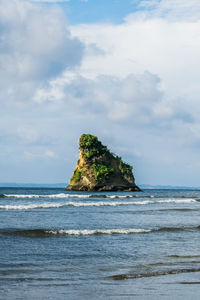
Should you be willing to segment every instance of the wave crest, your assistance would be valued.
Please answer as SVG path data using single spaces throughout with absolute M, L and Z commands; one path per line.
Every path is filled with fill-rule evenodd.
M 6 197 L 11 198 L 46 198 L 99 198 L 118 199 L 122 199 L 137 198 L 141 198 L 137 195 L 119 195 L 121 194 L 115 195 L 97 194 L 74 194 L 60 193 L 58 194 L 52 194 L 48 195 L 42 194 L 4 194 L 0 194 L 0 199 L 1 197 L 4 198 Z M 145 195 L 147 196 L 143 196 L 142 198 L 156 198 L 152 195 Z
M 34 237 L 45 237 L 62 235 L 69 236 L 81 236 L 102 235 L 115 235 L 120 234 L 118 235 L 139 234 L 145 234 L 153 232 L 155 233 L 158 232 L 166 232 L 187 231 L 191 231 L 200 230 L 200 226 L 190 226 L 186 227 L 164 227 L 147 229 L 129 228 L 118 228 L 106 229 L 108 228 L 102 229 L 48 229 L 34 229 L 14 230 L 0 231 L 0 234 L 7 235 L 21 236 Z
M 30 194 L 2 194 L 0 195 L 1 197 L 18 198 L 89 198 L 93 195 L 87 195 L 71 194 L 60 193 L 58 194 L 52 194 L 48 195 L 42 194 L 44 195 Z
M 197 202 L 196 200 L 192 199 L 169 199 L 167 200 L 161 200 L 155 201 L 151 200 L 139 201 L 109 201 L 87 202 L 72 202 L 74 201 L 68 202 L 63 202 L 55 203 L 57 202 L 51 203 L 47 202 L 41 203 L 21 204 L 17 205 L 0 205 L 0 209 L 7 210 L 29 210 L 42 208 L 46 209 L 51 208 L 58 208 L 66 206 L 79 207 L 95 207 L 110 206 L 115 207 L 113 206 L 132 205 L 142 205 L 155 204 L 170 203 L 174 203 L 183 204 Z

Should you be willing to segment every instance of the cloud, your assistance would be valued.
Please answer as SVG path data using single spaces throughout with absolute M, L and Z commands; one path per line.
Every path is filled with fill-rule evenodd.
M 127 77 L 131 74 L 137 76 L 146 72 L 153 74 L 159 79 L 159 90 L 163 92 L 160 98 L 160 102 L 157 101 L 153 108 L 154 113 L 152 116 L 159 116 L 168 119 L 172 115 L 176 118 L 181 116 L 187 123 L 189 119 L 199 121 L 198 96 L 200 92 L 199 82 L 200 58 L 200 45 L 198 35 L 200 28 L 200 22 L 195 20 L 191 21 L 182 19 L 181 22 L 169 20 L 167 16 L 159 18 L 134 19 L 134 14 L 131 19 L 122 24 L 114 26 L 109 24 L 94 25 L 76 26 L 71 27 L 74 35 L 78 37 L 85 43 L 94 43 L 103 51 L 104 55 L 93 58 L 91 55 L 86 56 L 83 61 L 79 72 L 83 77 L 94 78 L 99 74 L 121 78 Z M 154 84 L 152 81 L 152 88 Z
M 83 44 L 76 38 L 72 38 L 70 32 L 67 28 L 65 15 L 59 7 L 44 7 L 41 5 L 34 5 L 25 1 L 12 0 L 10 1 L 0 0 L 0 29 L 1 35 L 0 46 L 0 74 L 3 85 L 7 80 L 22 84 L 31 80 L 38 81 L 47 80 L 58 75 L 67 68 L 70 69 L 80 64 L 83 54 Z
M 171 20 L 199 20 L 200 14 L 200 2 L 197 0 L 189 0 L 191 1 L 185 0 L 154 0 L 152 1 L 141 1 L 139 5 L 144 10 L 143 12 L 145 16 L 145 13 L 147 17 L 155 18 L 156 17 L 168 18 Z
M 37 107 L 32 99 L 37 90 L 48 85 L 49 80 L 60 76 L 66 70 L 74 71 L 80 64 L 84 55 L 84 44 L 76 37 L 72 37 L 65 14 L 59 6 L 45 6 L 47 5 L 21 0 L 0 0 L 0 92 L 1 114 L 0 128 L 2 145 L 1 146 L 0 165 L 5 174 L 11 178 L 15 173 L 16 178 L 26 180 L 26 175 L 29 168 L 35 170 L 35 180 L 38 180 L 37 162 L 41 162 L 42 158 L 59 157 L 60 150 L 59 149 L 60 145 L 57 140 L 59 135 L 57 132 L 58 121 L 59 117 L 55 117 L 56 113 L 56 109 L 51 110 L 49 107 Z M 30 153 L 25 156 L 34 158 L 28 163 L 24 162 L 25 157 L 23 153 Z M 20 174 L 16 169 L 22 168 L 23 161 L 24 163 L 24 175 Z M 30 166 L 32 160 L 35 163 Z M 61 155 L 63 150 L 66 146 L 61 149 Z M 5 181 L 3 177 L 0 180 Z
M 64 77 L 50 84 L 49 89 L 39 90 L 35 96 L 34 100 L 38 103 L 48 103 L 49 101 L 58 104 L 62 102 L 62 106 L 70 107 L 75 110 L 79 110 L 84 113 L 99 114 L 109 119 L 117 122 L 123 120 L 127 121 L 133 117 L 135 121 L 148 122 L 155 110 L 155 116 L 161 113 L 162 117 L 166 111 L 162 111 L 155 105 L 159 105 L 162 98 L 162 92 L 159 87 L 160 81 L 158 77 L 148 72 L 144 72 L 143 74 L 139 75 L 130 74 L 124 78 L 114 76 L 102 75 L 92 79 L 80 76 L 68 77 Z M 166 110 L 169 115 L 169 111 L 162 106 L 162 110 Z

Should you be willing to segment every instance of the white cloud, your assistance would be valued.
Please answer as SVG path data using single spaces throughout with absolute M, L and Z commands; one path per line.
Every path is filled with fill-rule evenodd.
M 79 37 L 84 43 L 95 43 L 106 54 L 96 57 L 86 56 L 81 66 L 80 73 L 83 77 L 94 78 L 99 74 L 104 74 L 120 78 L 124 78 L 131 74 L 139 74 L 144 73 L 147 69 L 150 74 L 156 74 L 160 81 L 160 89 L 163 93 L 162 101 L 153 108 L 155 116 L 161 115 L 168 118 L 173 115 L 176 116 L 181 111 L 182 116 L 188 114 L 199 122 L 198 96 L 200 93 L 199 79 L 200 73 L 200 41 L 199 37 L 200 25 L 200 21 L 169 21 L 168 17 L 162 18 L 134 19 L 134 14 L 133 17 L 123 24 L 114 26 L 109 24 L 77 26 L 72 27 L 72 31 L 74 35 Z
M 162 18 L 166 17 L 171 20 L 199 20 L 200 14 L 200 4 L 199 0 L 155 0 L 147 1 L 149 0 L 145 1 L 141 1 L 140 6 L 141 7 L 147 9 L 143 15 L 149 17 L 153 18 L 158 17 L 162 17 Z
M 134 121 L 143 122 L 148 122 L 152 117 L 153 110 L 157 111 L 155 115 L 159 115 L 159 110 L 154 106 L 159 104 L 162 97 L 162 93 L 159 88 L 160 81 L 158 77 L 148 72 L 145 72 L 140 75 L 131 74 L 124 78 L 113 76 L 98 76 L 94 79 L 90 79 L 80 76 L 76 76 L 69 79 L 69 77 L 64 77 L 56 81 L 51 83 L 48 90 L 39 90 L 35 96 L 35 102 L 40 103 L 53 102 L 59 105 L 59 101 L 62 101 L 62 105 L 74 108 L 88 113 L 89 112 L 93 114 L 100 114 L 109 119 L 114 121 L 127 120 L 134 117 Z
M 105 25 L 81 26 L 77 26 L 72 28 L 74 34 L 80 38 L 86 43 L 96 43 L 98 47 L 102 49 L 107 54 L 103 56 L 93 57 L 89 56 L 85 58 L 81 68 L 81 73 L 90 77 L 95 76 L 97 72 L 103 74 L 126 76 L 131 73 L 140 73 L 146 70 L 158 75 L 162 80 L 164 86 L 169 92 L 176 93 L 185 93 L 191 86 L 198 88 L 198 78 L 200 63 L 199 57 L 200 43 L 199 37 L 200 22 L 187 22 L 177 23 L 179 22 L 170 23 L 166 20 L 158 19 L 153 19 L 149 20 L 142 20 L 130 22 L 116 26 Z
M 14 0 L 8 1 L 4 0 L 0 0 L 0 31 L 1 35 L 0 44 L 0 84 L 7 92 L 14 93 L 22 86 L 22 90 L 26 84 L 35 89 L 35 82 L 41 86 L 42 82 L 58 75 L 67 68 L 70 69 L 80 64 L 83 54 L 83 44 L 76 38 L 72 38 L 70 32 L 67 28 L 65 15 L 59 7 L 45 7 L 41 5 L 35 5 L 25 1 Z M 12 89 L 7 89 L 12 82 Z

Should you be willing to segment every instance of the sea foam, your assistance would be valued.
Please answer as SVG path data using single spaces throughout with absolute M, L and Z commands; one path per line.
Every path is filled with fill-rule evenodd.
M 105 228 L 95 229 L 27 229 L 19 230 L 21 229 L 14 230 L 0 231 L 0 234 L 7 235 L 25 236 L 32 237 L 44 237 L 61 235 L 72 236 L 76 236 L 99 235 L 112 235 L 119 234 L 123 235 L 132 234 L 140 234 L 165 232 L 172 233 L 182 231 L 198 231 L 200 230 L 200 226 L 184 226 L 180 227 L 167 227 L 149 228 L 145 229 L 131 228 L 113 228 L 109 229 Z
M 166 200 L 162 200 L 154 201 L 150 200 L 140 201 L 107 201 L 87 202 L 76 202 L 74 201 L 53 203 L 49 202 L 41 203 L 21 204 L 17 205 L 0 205 L 0 209 L 7 210 L 29 210 L 42 208 L 46 209 L 51 208 L 58 208 L 67 206 L 76 207 L 101 207 L 105 206 L 109 207 L 109 206 L 113 207 L 117 206 L 136 205 L 146 205 L 153 204 L 172 203 L 183 204 L 196 202 L 199 203 L 199 202 L 193 199 L 168 199 Z
M 147 233 L 151 231 L 152 230 L 144 229 L 88 229 L 74 230 L 76 229 L 70 230 L 66 230 L 63 229 L 59 230 L 55 230 L 47 231 L 47 233 L 55 235 L 71 235 L 75 236 L 86 235 L 104 235 L 121 234 Z
M 47 195 L 43 194 L 43 195 L 32 194 L 28 195 L 24 194 L 3 194 L 4 197 L 15 198 L 89 198 L 93 195 L 86 195 L 74 194 L 70 194 L 61 193 L 57 194 L 53 194 Z

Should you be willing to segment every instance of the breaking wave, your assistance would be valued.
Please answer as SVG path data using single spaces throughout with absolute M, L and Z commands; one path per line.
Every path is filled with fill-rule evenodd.
M 56 235 L 70 235 L 74 236 L 89 235 L 105 235 L 122 234 L 132 234 L 143 233 L 147 233 L 151 231 L 152 230 L 140 229 L 91 229 L 73 230 L 66 230 L 60 229 L 62 230 L 54 230 L 48 231 L 49 234 Z
M 46 209 L 51 208 L 58 208 L 67 206 L 76 207 L 95 207 L 110 206 L 115 207 L 113 206 L 140 205 L 156 204 L 165 203 L 176 203 L 181 204 L 181 203 L 185 204 L 188 203 L 197 202 L 196 200 L 192 199 L 169 199 L 165 200 L 161 200 L 155 201 L 151 200 L 137 201 L 108 201 L 88 202 L 63 202 L 55 203 L 57 202 L 51 203 L 52 202 L 38 203 L 25 204 L 13 205 L 0 205 L 0 209 L 7 210 L 29 210 L 42 208 Z
M 36 229 L 18 230 L 14 230 L 0 231 L 0 234 L 7 235 L 21 236 L 32 237 L 45 237 L 61 235 L 72 236 L 81 236 L 102 235 L 115 235 L 120 234 L 118 235 L 139 234 L 145 234 L 153 232 L 167 232 L 188 231 L 193 231 L 200 230 L 200 226 L 189 226 L 187 227 L 165 227 L 149 229 L 143 229 L 131 228 L 125 229 L 121 228 L 105 229 L 51 229 L 53 230 L 45 229 Z
M 98 235 L 102 235 L 123 234 L 128 234 L 147 233 L 151 231 L 152 230 L 140 229 L 79 229 L 65 229 L 55 230 L 35 229 L 26 230 L 12 230 L 4 231 L 0 232 L 0 234 L 9 235 L 19 236 L 36 237 L 54 236 L 58 235 L 75 236 L 79 236 Z
M 152 201 L 152 203 L 188 203 L 197 202 L 199 201 L 191 198 L 183 199 L 181 198 L 177 199 L 171 198 L 173 199 L 165 199 L 156 201 Z
M 19 198 L 89 198 L 93 195 L 87 195 L 73 194 L 69 194 L 62 193 L 58 194 L 52 194 L 48 195 L 42 194 L 44 195 L 30 194 L 31 195 L 25 194 L 1 194 L 0 197 Z
M 159 196 L 153 195 L 145 195 L 139 194 L 141 195 L 130 194 L 122 195 L 118 194 L 113 195 L 103 194 L 74 194 L 64 193 L 60 193 L 58 194 L 0 194 L 0 198 L 28 198 L 26 199 L 33 198 L 99 198 L 118 199 L 128 199 L 132 198 L 141 199 L 146 199 L 150 198 L 151 199 L 155 199 L 159 198 L 164 200 L 166 198 L 165 202 L 168 198 L 169 200 L 172 198 L 165 197 L 163 198 Z M 174 196 L 173 198 L 174 200 L 179 199 L 183 199 L 181 200 L 188 199 L 193 199 L 200 200 L 200 198 L 196 196 L 187 197 L 183 196 L 179 196 L 179 197 Z
M 48 194 L 50 195 L 41 194 L 37 195 L 37 194 L 0 194 L 0 198 L 28 198 L 26 199 L 35 198 L 99 198 L 118 199 L 123 199 L 136 198 L 140 198 L 140 196 L 136 195 L 115 195 L 97 194 L 74 194 L 60 193 L 58 194 Z M 145 195 L 147 196 L 142 196 L 142 198 L 156 198 L 152 195 Z

